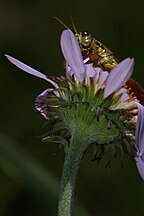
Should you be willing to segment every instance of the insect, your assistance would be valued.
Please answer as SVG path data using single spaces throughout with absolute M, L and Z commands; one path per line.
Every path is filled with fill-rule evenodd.
M 84 59 L 89 58 L 89 61 L 88 59 L 87 64 L 92 62 L 94 67 L 99 67 L 103 70 L 110 72 L 111 72 L 112 69 L 116 67 L 119 62 L 115 56 L 114 55 L 112 51 L 111 51 L 104 45 L 96 39 L 89 33 L 86 31 L 82 32 L 78 32 L 74 24 L 73 18 L 72 17 L 70 12 L 70 17 L 71 21 L 74 31 L 76 37 L 80 46 L 81 51 L 83 58 Z M 127 89 L 129 94 L 133 97 L 135 97 L 139 100 L 142 105 L 144 105 L 144 91 L 142 87 L 134 80 L 133 79 L 129 79 L 123 87 Z M 59 22 L 66 28 L 69 28 L 57 17 L 52 17 L 55 19 Z
M 91 34 L 86 31 L 82 32 L 76 32 L 75 35 L 77 39 L 81 49 L 82 54 L 84 59 L 88 57 L 89 57 L 89 59 L 88 63 L 93 63 L 94 67 L 99 67 L 103 69 L 104 70 L 109 71 L 115 67 L 118 63 L 118 61 L 112 52 L 104 45 L 93 37 L 92 36 Z
M 89 61 L 86 63 L 93 63 L 93 66 L 102 68 L 102 69 L 110 72 L 112 69 L 116 67 L 119 62 L 112 52 L 104 45 L 93 37 L 92 36 L 91 34 L 86 31 L 82 32 L 78 32 L 76 31 L 75 35 L 78 41 L 82 53 L 83 59 L 89 58 Z M 144 91 L 142 87 L 134 80 L 133 79 L 129 79 L 123 87 L 126 88 L 127 88 L 129 94 L 131 94 L 131 96 L 136 97 L 144 106 Z

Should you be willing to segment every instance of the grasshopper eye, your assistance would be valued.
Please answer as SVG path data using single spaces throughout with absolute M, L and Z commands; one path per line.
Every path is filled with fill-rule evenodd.
M 82 32 L 80 32 L 79 36 L 79 40 L 78 40 L 81 45 L 83 48 L 84 49 L 89 49 L 91 45 L 92 39 L 93 39 L 91 35 L 91 34 L 86 31 Z
M 82 32 L 82 37 L 89 36 L 89 33 L 87 31 L 83 31 L 85 32 Z

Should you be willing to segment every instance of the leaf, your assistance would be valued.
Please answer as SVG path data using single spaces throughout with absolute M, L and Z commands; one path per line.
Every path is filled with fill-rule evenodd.
M 52 142 L 58 144 L 62 144 L 64 147 L 65 152 L 66 152 L 68 147 L 68 143 L 67 140 L 62 137 L 58 136 L 48 136 L 42 139 L 43 142 Z

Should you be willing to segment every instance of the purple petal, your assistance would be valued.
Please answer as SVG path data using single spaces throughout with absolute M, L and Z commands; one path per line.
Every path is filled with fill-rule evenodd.
M 122 102 L 123 102 L 129 99 L 131 97 L 127 94 L 129 93 L 123 93 L 120 99 Z
M 123 88 L 122 88 L 116 92 L 115 95 L 116 96 L 118 96 L 119 95 L 127 92 L 127 89 Z
M 85 79 L 88 84 L 90 84 L 90 78 L 92 78 L 96 77 L 97 72 L 96 71 L 94 67 L 93 68 L 93 64 L 86 64 L 85 67 L 86 71 L 85 75 Z
M 30 74 L 43 79 L 47 81 L 53 85 L 54 87 L 58 88 L 58 85 L 54 82 L 46 77 L 47 76 L 38 71 L 25 64 L 18 60 L 14 58 L 13 57 L 6 54 L 5 55 L 6 57 L 9 61 L 22 70 Z
M 136 163 L 136 165 L 140 175 L 141 175 L 141 176 L 144 181 L 144 159 L 141 155 L 137 155 L 136 159 L 135 157 Z
M 141 104 L 137 103 L 136 102 L 138 109 L 138 114 L 136 127 L 135 136 L 135 141 L 137 152 L 136 151 L 136 156 L 135 158 L 137 167 L 140 174 L 143 180 L 144 180 L 144 108 Z
M 129 106 L 131 106 L 135 105 L 138 101 L 139 100 L 135 99 L 133 100 L 129 102 L 128 101 Z M 136 110 L 133 110 L 133 113 L 136 113 Z
M 124 60 L 113 69 L 110 73 L 106 82 L 106 84 L 104 92 L 104 96 L 105 98 L 108 97 L 108 96 L 116 91 L 121 88 L 124 83 L 126 83 L 126 82 L 131 76 L 133 71 L 134 65 L 134 59 L 132 59 L 128 58 Z
M 138 114 L 136 127 L 135 136 L 136 147 L 141 155 L 144 155 L 144 108 L 141 104 L 137 103 L 136 102 L 138 109 Z
M 83 60 L 84 64 L 86 64 L 90 59 L 88 56 L 87 58 Z
M 47 89 L 37 96 L 36 100 L 35 101 L 35 106 L 38 111 L 47 119 L 48 119 L 48 106 L 46 102 L 47 97 L 48 99 L 49 94 L 54 92 L 54 89 L 49 89 L 51 88 Z
M 65 59 L 68 64 L 74 73 L 77 79 L 81 82 L 84 80 L 85 72 L 85 65 L 84 65 L 82 56 L 81 52 L 80 47 L 76 38 L 72 32 L 72 31 L 68 29 L 63 31 L 61 37 L 61 48 Z
M 92 78 L 96 81 L 94 82 L 97 82 L 100 76 L 101 72 L 101 68 L 95 67 L 97 68 L 94 68 L 96 72 L 95 77 Z
M 99 86 L 101 87 L 105 80 L 106 80 L 109 73 L 105 71 L 102 71 L 101 69 L 99 80 Z
M 94 69 L 93 64 L 86 64 L 85 66 L 86 72 L 85 76 L 88 80 L 90 77 L 92 78 L 96 76 L 97 74 L 97 70 L 95 70 L 95 67 Z
M 72 78 L 73 74 L 73 71 L 72 70 L 66 62 L 66 76 L 70 78 Z

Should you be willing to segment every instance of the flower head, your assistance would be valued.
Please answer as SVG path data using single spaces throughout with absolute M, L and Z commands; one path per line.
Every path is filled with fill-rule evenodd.
M 72 32 L 69 30 L 64 30 L 61 36 L 61 47 L 66 63 L 66 75 L 59 77 L 49 77 L 35 70 L 16 59 L 8 55 L 6 55 L 9 61 L 10 61 L 18 67 L 26 72 L 43 79 L 52 84 L 54 88 L 47 89 L 36 98 L 36 109 L 47 119 L 54 119 L 57 130 L 54 130 L 67 134 L 67 139 L 79 131 L 79 133 L 83 130 L 83 139 L 88 139 L 88 147 L 90 144 L 94 144 L 99 148 L 101 152 L 97 152 L 93 159 L 100 160 L 103 155 L 103 152 L 109 150 L 111 154 L 107 164 L 109 166 L 114 156 L 119 149 L 128 152 L 136 160 L 136 164 L 143 179 L 144 179 L 144 107 L 139 102 L 127 89 L 124 84 L 129 80 L 132 74 L 134 66 L 134 59 L 127 58 L 117 65 L 110 73 L 99 68 L 87 63 L 90 58 L 83 60 L 79 45 L 76 38 Z

